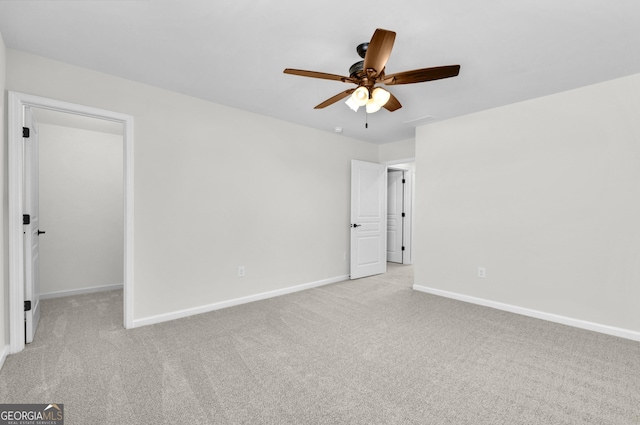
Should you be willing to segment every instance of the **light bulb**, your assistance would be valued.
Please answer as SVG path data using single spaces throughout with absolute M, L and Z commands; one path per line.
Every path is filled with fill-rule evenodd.
M 380 87 L 378 87 L 373 90 L 372 95 L 372 99 L 381 107 L 385 105 L 387 103 L 390 98 L 391 94 L 387 91 Z
M 369 92 L 367 88 L 363 86 L 359 86 L 354 92 L 351 97 L 355 103 L 359 106 L 363 106 L 366 105 L 369 100 Z

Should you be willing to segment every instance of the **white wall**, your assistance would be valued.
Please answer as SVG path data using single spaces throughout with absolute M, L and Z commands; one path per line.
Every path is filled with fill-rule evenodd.
M 390 161 L 414 158 L 415 156 L 415 148 L 416 142 L 414 138 L 410 139 L 394 142 L 379 145 L 379 162 L 384 163 Z
M 418 128 L 416 152 L 417 184 L 416 284 L 450 292 L 637 332 L 640 326 L 640 74 L 629 77 L 429 125 Z M 487 279 L 477 278 L 477 266 L 486 267 Z
M 1 33 L 0 36 L 0 93 L 2 93 L 2 98 L 0 102 L 0 140 L 2 140 L 2 147 L 0 150 L 0 182 L 2 189 L 2 201 L 0 235 L 3 241 L 0 247 L 0 277 L 2 280 L 0 287 L 0 367 L 2 364 L 2 354 L 9 342 L 8 317 L 9 312 L 8 299 L 8 272 L 6 265 L 8 261 L 7 255 L 7 242 L 4 237 L 5 231 L 7 225 L 6 220 L 8 208 L 8 203 L 6 181 L 5 177 L 6 171 L 6 153 L 7 147 L 6 122 L 7 118 L 5 113 L 6 97 L 5 89 L 6 83 L 6 48 Z
M 7 83 L 8 89 L 129 114 L 135 117 L 135 269 L 134 320 L 349 274 L 348 263 L 343 256 L 349 249 L 350 159 L 377 161 L 379 148 L 375 145 L 257 115 L 13 50 L 7 50 Z M 246 265 L 246 277 L 237 277 L 238 265 Z
M 123 284 L 123 138 L 119 135 L 40 123 L 39 128 L 40 162 L 40 228 L 47 232 L 40 237 L 40 289 L 42 294 L 49 294 Z

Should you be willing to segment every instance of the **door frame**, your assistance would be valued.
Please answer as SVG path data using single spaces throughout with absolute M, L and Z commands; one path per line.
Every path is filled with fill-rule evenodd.
M 96 108 L 13 91 L 8 91 L 8 98 L 8 257 L 9 279 L 9 353 L 21 352 L 25 347 L 24 328 L 24 247 L 22 217 L 23 193 L 24 193 L 23 160 L 24 150 L 22 132 L 24 107 L 27 106 L 51 110 L 121 123 L 123 129 L 124 243 L 124 274 L 123 278 L 124 288 L 123 292 L 124 312 L 123 324 L 126 329 L 133 328 L 134 262 L 134 144 L 134 116 Z
M 400 165 L 412 163 L 415 164 L 415 157 L 408 158 L 384 162 L 387 167 L 387 174 L 389 170 L 396 170 L 405 171 L 405 178 L 406 180 L 404 202 L 404 208 L 406 215 L 403 226 L 403 236 L 405 248 L 402 264 L 413 264 L 414 252 L 413 254 L 414 228 L 414 223 L 415 187 L 414 183 L 415 179 L 415 173 L 412 169 L 400 166 Z

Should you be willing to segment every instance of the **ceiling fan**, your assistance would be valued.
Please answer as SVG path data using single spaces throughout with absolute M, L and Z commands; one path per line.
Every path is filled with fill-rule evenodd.
M 283 73 L 289 74 L 356 84 L 357 88 L 351 88 L 332 97 L 317 105 L 314 109 L 321 109 L 350 96 L 346 103 L 355 111 L 361 106 L 366 106 L 367 113 L 373 113 L 383 107 L 392 112 L 402 107 L 397 98 L 392 94 L 376 84 L 392 85 L 411 84 L 453 77 L 459 75 L 460 65 L 454 65 L 426 68 L 386 75 L 385 67 L 391 53 L 396 36 L 395 32 L 383 29 L 376 29 L 369 43 L 362 43 L 355 49 L 363 60 L 354 64 L 349 68 L 349 77 L 326 73 L 286 68 Z

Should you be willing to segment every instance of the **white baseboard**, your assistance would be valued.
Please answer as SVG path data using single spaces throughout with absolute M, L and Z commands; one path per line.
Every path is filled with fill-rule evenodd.
M 588 330 L 632 340 L 636 341 L 640 341 L 640 332 L 582 320 L 512 305 L 442 290 L 418 285 L 413 285 L 414 290 L 466 302 L 531 317 L 574 327 Z
M 234 299 L 215 303 L 193 308 L 181 310 L 163 314 L 133 320 L 133 328 L 160 323 L 226 308 L 275 297 L 318 287 L 343 281 L 349 279 L 349 275 L 345 275 L 314 282 L 307 283 L 276 290 Z
M 123 289 L 123 284 L 114 284 L 112 285 L 107 285 L 95 287 L 82 288 L 78 289 L 60 291 L 40 294 L 38 299 L 43 300 L 64 297 L 84 294 L 100 292 L 114 290 Z
M 1 349 L 0 354 L 0 370 L 1 370 L 3 366 L 7 356 L 9 354 L 9 350 L 10 346 L 8 345 L 6 345 Z

